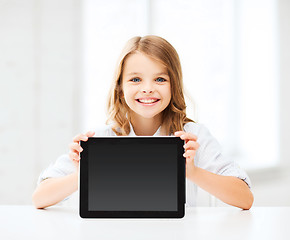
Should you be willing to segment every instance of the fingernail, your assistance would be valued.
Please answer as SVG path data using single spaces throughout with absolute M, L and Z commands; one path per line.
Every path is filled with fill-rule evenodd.
M 185 136 L 186 135 L 181 135 L 180 138 L 184 138 Z

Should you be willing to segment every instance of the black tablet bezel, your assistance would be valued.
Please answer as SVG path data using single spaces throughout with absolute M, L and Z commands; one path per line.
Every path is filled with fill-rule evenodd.
M 79 185 L 79 213 L 82 218 L 184 218 L 185 198 L 185 159 L 183 156 L 184 150 L 183 146 L 185 142 L 178 137 L 171 136 L 163 137 L 142 137 L 116 136 L 113 137 L 93 137 L 89 138 L 86 142 L 80 140 L 80 144 L 83 150 L 80 154 L 81 159 L 80 162 Z M 88 206 L 88 146 L 91 142 L 96 143 L 100 141 L 104 141 L 113 142 L 122 141 L 126 141 L 136 143 L 136 141 L 147 141 L 151 144 L 154 143 L 158 144 L 159 143 L 167 143 L 175 144 L 177 149 L 177 180 L 178 178 L 177 189 L 178 193 L 177 194 L 178 198 L 177 203 L 177 211 L 88 211 Z

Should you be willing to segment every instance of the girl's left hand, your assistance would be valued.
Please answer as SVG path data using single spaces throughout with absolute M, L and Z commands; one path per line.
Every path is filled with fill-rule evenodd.
M 195 134 L 185 132 L 183 131 L 178 131 L 173 134 L 177 137 L 179 137 L 183 140 L 185 141 L 184 147 L 185 151 L 186 152 L 182 155 L 186 158 L 186 169 L 188 170 L 193 169 L 195 168 L 194 161 L 194 159 L 196 152 L 198 149 L 200 145 L 199 144 L 197 141 L 197 136 L 193 135 Z M 185 171 L 187 172 L 189 171 Z

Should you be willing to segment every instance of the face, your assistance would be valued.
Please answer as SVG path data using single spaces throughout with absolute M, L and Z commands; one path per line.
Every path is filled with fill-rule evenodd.
M 122 86 L 125 101 L 129 107 L 131 111 L 130 113 L 133 118 L 136 113 L 140 117 L 148 119 L 153 118 L 161 118 L 161 113 L 168 105 L 170 101 L 171 97 L 170 81 L 168 73 L 166 67 L 159 62 L 148 56 L 144 54 L 140 53 L 136 53 L 129 56 L 126 60 L 123 71 Z

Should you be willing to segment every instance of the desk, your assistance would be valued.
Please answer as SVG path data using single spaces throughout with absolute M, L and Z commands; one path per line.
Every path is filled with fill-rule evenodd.
M 31 206 L 26 206 L 0 205 L 0 240 L 17 239 L 40 239 L 59 240 L 57 239 L 70 240 L 79 239 L 83 240 L 88 239 L 112 239 L 116 240 L 125 239 L 143 240 L 166 239 L 176 239 L 180 240 L 185 239 L 212 239 L 229 239 L 233 240 L 240 239 L 247 240 L 256 239 L 290 239 L 290 207 L 254 207 L 248 211 L 243 211 L 237 208 L 231 207 L 207 207 L 187 208 L 185 217 L 182 219 L 83 219 L 79 217 L 77 209 L 65 207 L 51 207 L 44 210 L 38 210 Z

